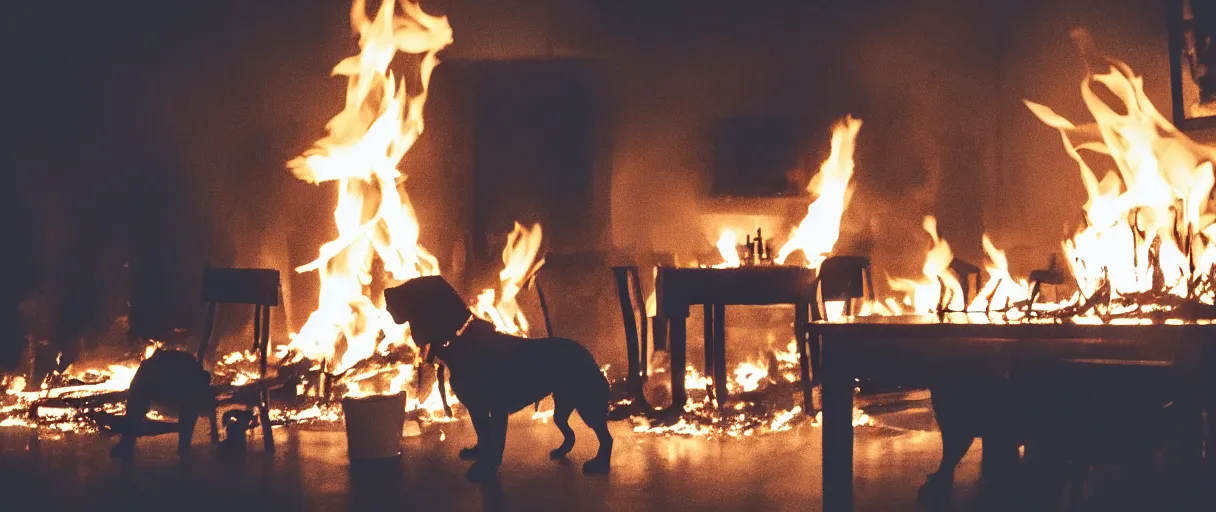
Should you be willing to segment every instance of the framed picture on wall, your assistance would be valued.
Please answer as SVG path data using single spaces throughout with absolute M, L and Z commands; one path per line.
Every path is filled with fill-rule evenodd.
M 1216 124 L 1216 0 L 1168 0 L 1170 54 L 1172 79 L 1173 116 L 1175 125 L 1183 130 L 1215 128 Z

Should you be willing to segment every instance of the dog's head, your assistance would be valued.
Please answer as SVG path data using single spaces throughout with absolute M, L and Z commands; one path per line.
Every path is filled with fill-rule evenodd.
M 472 314 L 461 297 L 446 280 L 439 276 L 426 276 L 412 279 L 398 286 L 385 290 L 384 295 L 387 310 L 397 323 L 409 323 L 414 342 L 420 347 L 433 344 L 441 344 L 453 338 L 458 331 L 464 326 Z

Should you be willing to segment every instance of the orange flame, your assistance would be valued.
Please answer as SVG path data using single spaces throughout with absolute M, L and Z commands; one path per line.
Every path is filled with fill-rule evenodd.
M 1007 259 L 1004 252 L 997 248 L 988 235 L 984 234 L 982 240 L 983 247 L 987 258 L 985 268 L 988 278 L 984 286 L 979 290 L 969 306 L 969 311 L 983 311 L 988 308 L 1002 308 L 1006 305 L 1025 300 L 1030 296 L 1028 291 L 1029 285 L 1025 279 L 1015 280 L 1009 272 Z
M 542 230 L 540 224 L 535 224 L 529 229 L 516 222 L 513 231 L 509 235 L 502 254 L 504 267 L 499 274 L 501 295 L 497 294 L 493 288 L 485 289 L 478 297 L 474 311 L 480 317 L 495 324 L 497 330 L 509 334 L 526 336 L 529 331 L 529 322 L 516 301 L 517 295 L 528 283 L 544 263 L 544 257 L 538 255 L 542 240 Z
M 1084 207 L 1086 223 L 1063 247 L 1080 292 L 1088 297 L 1105 284 L 1109 284 L 1112 298 L 1140 292 L 1158 292 L 1187 297 L 1193 268 L 1206 272 L 1216 260 L 1211 238 L 1200 235 L 1212 231 L 1215 218 L 1207 208 L 1207 200 L 1214 184 L 1212 161 L 1216 160 L 1216 149 L 1194 143 L 1160 114 L 1145 95 L 1142 77 L 1135 75 L 1126 64 L 1106 57 L 1107 72 L 1091 72 L 1082 82 L 1081 94 L 1096 123 L 1078 127 L 1047 107 L 1027 100 L 1026 105 L 1044 123 L 1059 130 L 1066 151 L 1078 165 L 1089 199 Z M 1082 150 L 1109 157 L 1116 169 L 1098 175 L 1081 156 Z M 1074 34 L 1091 57 L 1094 53 L 1086 33 Z M 1103 86 L 1115 100 L 1109 103 L 1095 91 L 1095 86 Z
M 854 153 L 857 135 L 862 125 L 862 120 L 847 116 L 833 127 L 830 154 L 821 166 L 819 173 L 809 183 L 807 189 L 816 199 L 809 205 L 807 214 L 786 243 L 782 246 L 774 260 L 778 264 L 783 264 L 788 256 L 797 251 L 802 251 L 812 268 L 817 268 L 832 251 L 840 235 L 840 220 L 851 196 L 850 181 L 854 171 Z
M 322 246 L 317 260 L 297 268 L 297 272 L 317 271 L 320 282 L 319 305 L 291 341 L 291 347 L 310 359 L 335 361 L 333 371 L 339 372 L 374 354 L 378 347 L 406 343 L 406 327 L 396 325 L 384 308 L 382 289 L 412 278 L 440 273 L 436 259 L 418 244 L 420 228 L 407 194 L 399 184 L 405 179 L 397 165 L 423 131 L 423 110 L 431 73 L 438 63 L 435 54 L 452 42 L 452 31 L 445 17 L 429 16 L 414 0 L 383 0 L 373 19 L 368 19 L 365 0 L 354 0 L 351 11 L 352 27 L 360 34 L 360 54 L 344 59 L 333 70 L 333 74 L 347 77 L 346 105 L 327 125 L 328 135 L 303 155 L 287 163 L 297 178 L 312 183 L 337 182 L 337 203 L 333 214 L 338 237 Z M 422 55 L 418 71 L 421 92 L 411 96 L 404 78 L 400 82 L 388 68 L 397 52 Z M 347 347 L 342 354 L 335 353 L 341 340 Z M 382 273 L 373 270 L 378 262 L 384 268 Z
M 936 311 L 943 300 L 943 287 L 945 294 L 945 304 L 940 305 L 953 309 L 961 309 L 963 305 L 962 286 L 949 267 L 954 258 L 953 253 L 948 243 L 938 235 L 936 220 L 934 216 L 926 216 L 923 222 L 923 227 L 934 243 L 927 253 L 922 269 L 922 277 L 917 280 L 902 278 L 890 278 L 889 283 L 892 290 L 904 294 L 903 305 L 910 308 L 915 313 L 931 313 Z
M 714 266 L 714 268 L 730 268 L 741 266 L 741 261 L 738 250 L 739 242 L 736 233 L 732 230 L 724 228 L 719 239 L 715 245 L 723 259 L 723 263 Z

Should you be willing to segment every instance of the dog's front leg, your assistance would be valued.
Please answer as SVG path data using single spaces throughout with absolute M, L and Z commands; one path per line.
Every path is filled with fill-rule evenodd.
M 464 448 L 459 451 L 459 458 L 466 460 L 476 460 L 480 458 L 480 452 L 486 445 L 483 441 L 489 434 L 489 413 L 488 409 L 466 405 L 466 409 L 469 413 L 477 439 L 476 445 L 468 448 Z
M 474 482 L 483 481 L 493 477 L 501 463 L 504 450 L 508 415 L 504 413 L 494 412 L 487 416 L 483 425 L 484 432 L 479 432 L 478 451 L 479 458 L 473 465 L 466 474 L 466 478 Z

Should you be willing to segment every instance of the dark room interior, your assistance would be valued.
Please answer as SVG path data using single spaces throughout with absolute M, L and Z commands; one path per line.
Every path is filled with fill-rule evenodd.
M 17 510 L 954 510 L 1212 510 L 1206 453 L 1216 313 L 1216 89 L 1207 72 L 1216 3 L 1206 0 L 438 0 L 68 1 L 7 5 L 8 123 L 4 211 L 7 271 L 0 341 L 0 494 Z

